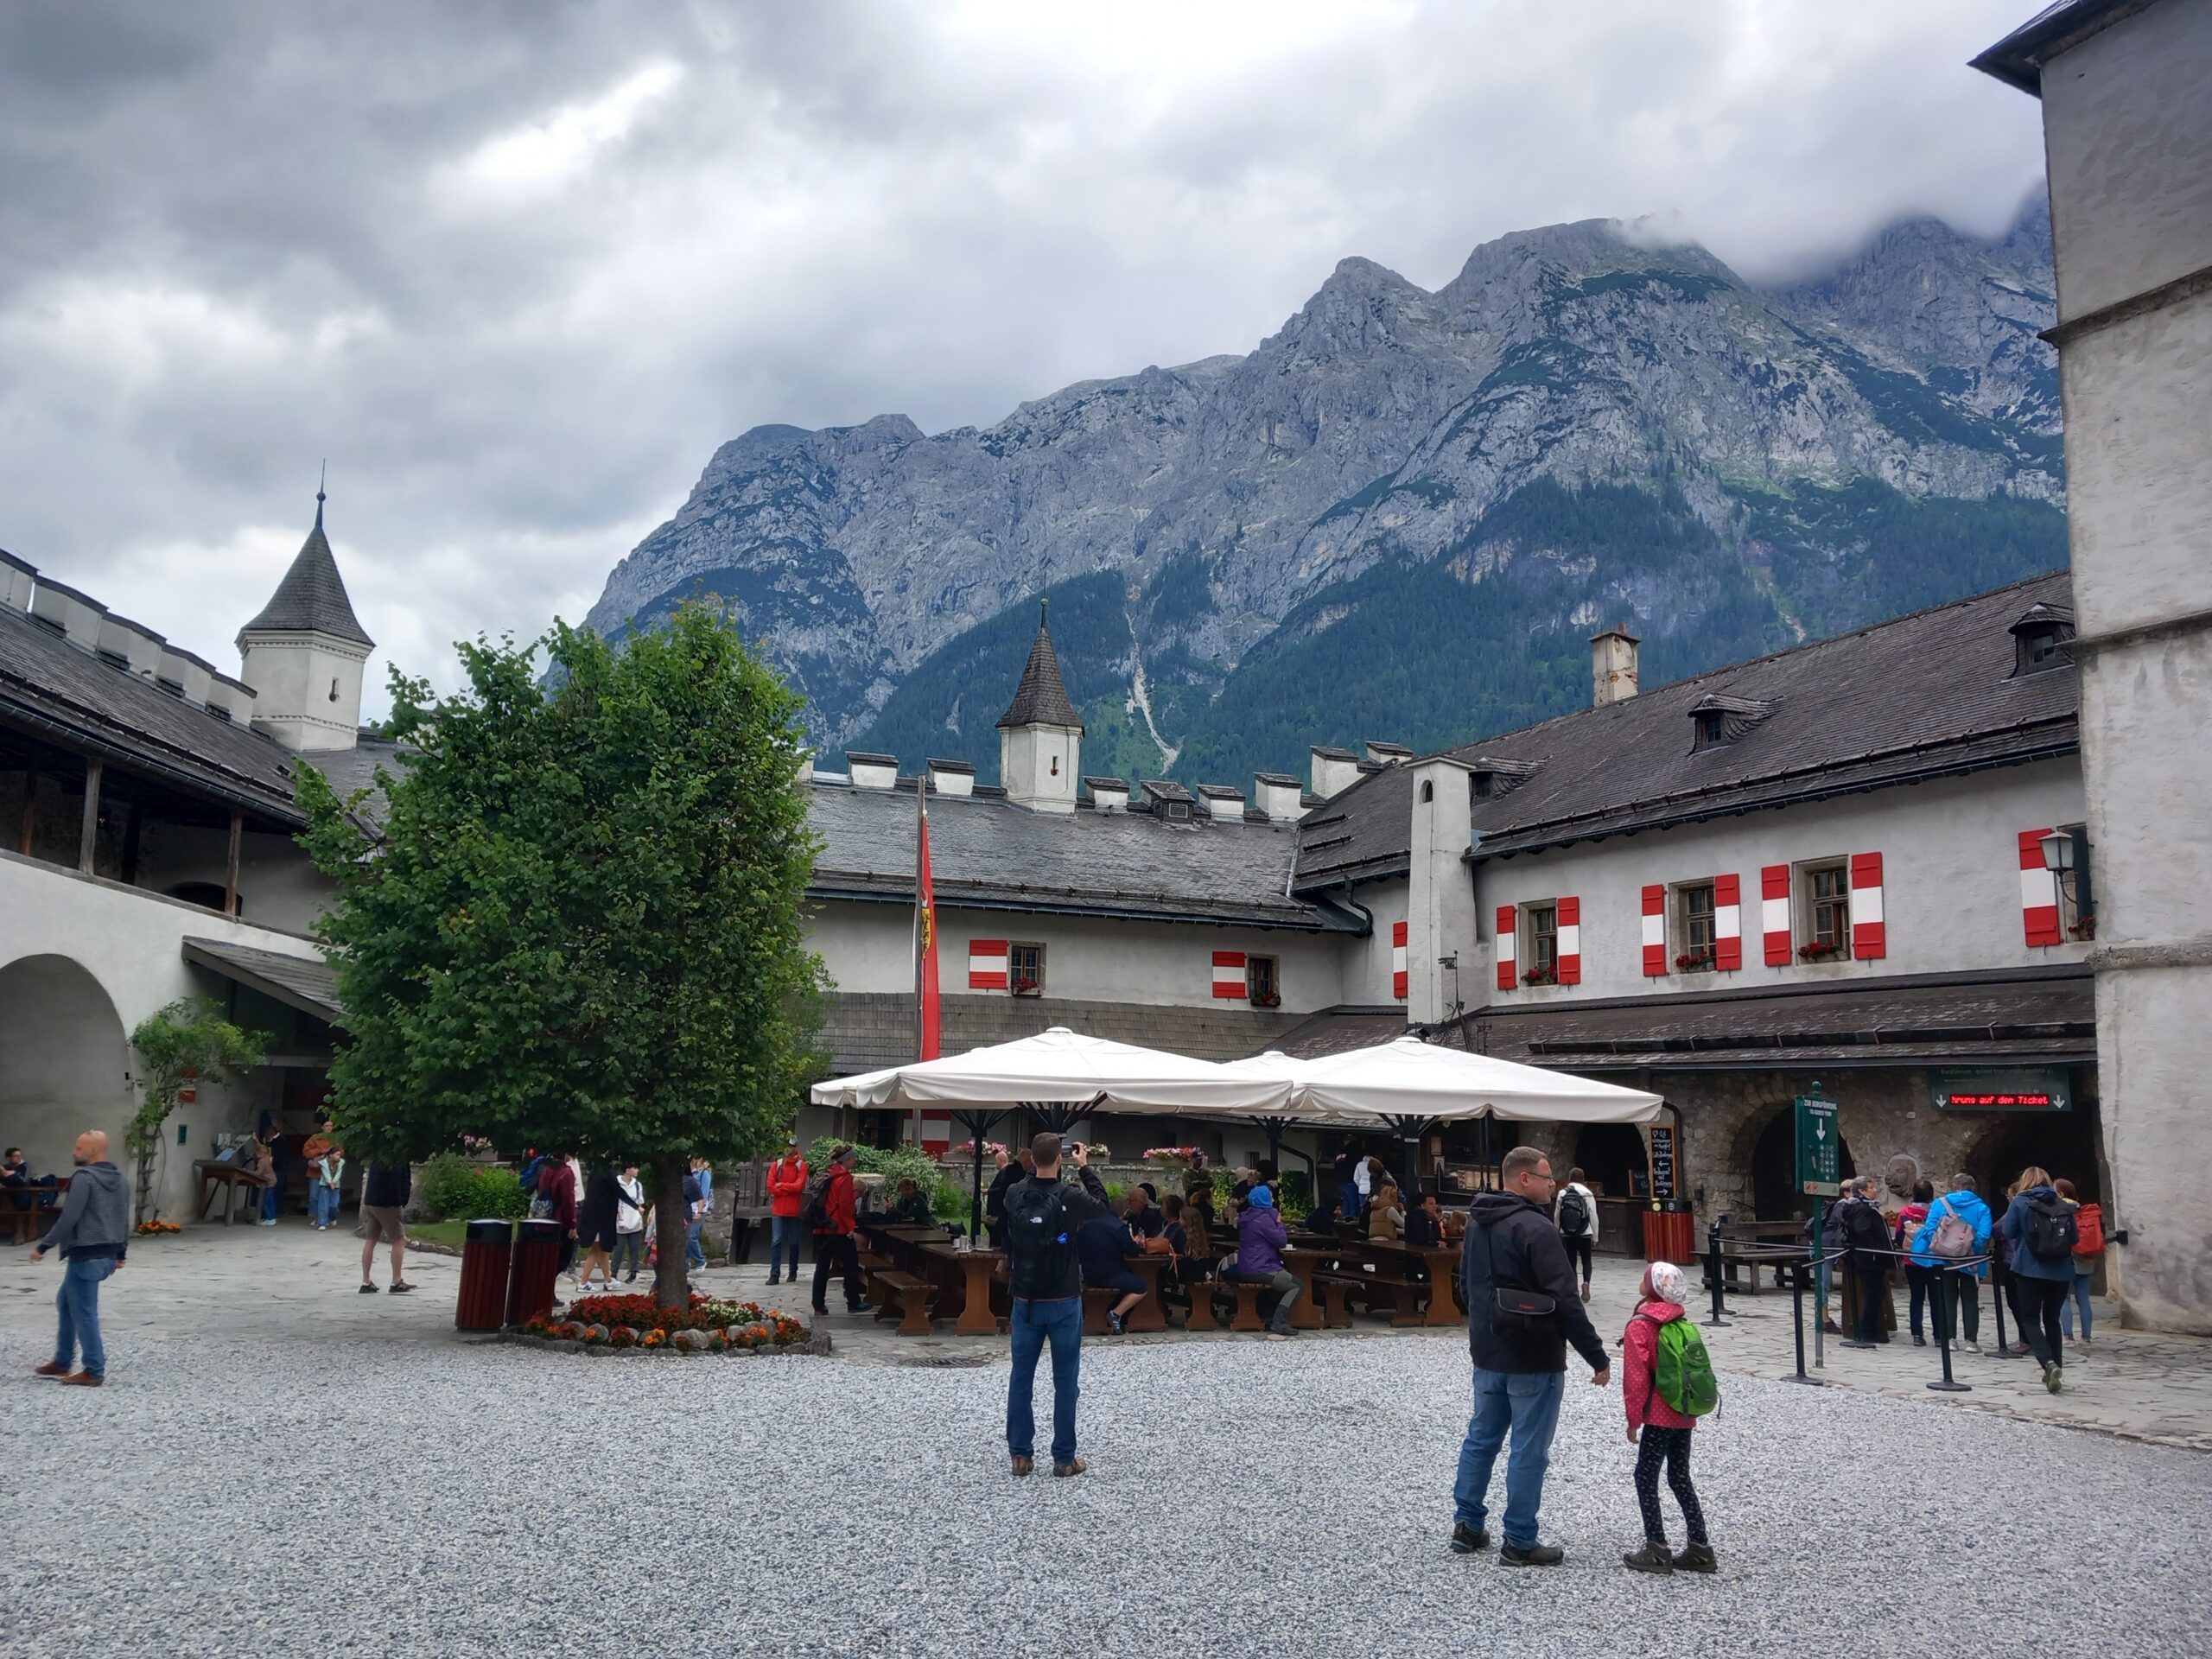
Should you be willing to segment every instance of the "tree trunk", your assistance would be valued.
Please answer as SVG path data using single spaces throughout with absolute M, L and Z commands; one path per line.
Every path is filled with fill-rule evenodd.
M 657 1226 L 656 1245 L 658 1260 L 655 1290 L 657 1306 L 670 1307 L 689 1306 L 687 1248 L 689 1227 L 683 1187 L 688 1173 L 688 1160 L 681 1156 L 655 1160 L 653 1166 Z

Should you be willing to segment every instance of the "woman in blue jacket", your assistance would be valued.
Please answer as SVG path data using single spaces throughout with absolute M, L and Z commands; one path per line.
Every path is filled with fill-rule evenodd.
M 1934 1253 L 1934 1242 L 1945 1218 L 1953 1217 L 1972 1230 L 1971 1255 L 1986 1257 L 1993 1224 L 1988 1207 L 1979 1196 L 1974 1176 L 1961 1172 L 1952 1176 L 1948 1192 L 1930 1205 L 1929 1212 L 1911 1242 L 1912 1262 L 1923 1268 L 1950 1267 L 1949 1260 Z M 1979 1354 L 1979 1282 L 1987 1273 L 1984 1264 L 1966 1271 L 1945 1271 L 1937 1303 L 1938 1330 L 1946 1339 L 1955 1339 L 1960 1332 L 1950 1325 L 1949 1310 L 1955 1307 L 1960 1316 L 1965 1346 L 1970 1351 Z
M 2047 1389 L 2055 1394 L 2061 1390 L 2063 1360 L 2061 1316 L 2072 1285 L 2073 1208 L 2056 1194 L 2048 1173 L 2037 1166 L 2023 1171 L 2012 1199 L 1998 1227 L 1999 1234 L 2013 1243 L 2010 1270 L 2018 1284 L 2018 1310 L 2031 1351 L 2043 1368 Z M 2064 1236 L 2058 1249 L 2039 1251 L 2034 1247 L 2039 1232 L 2047 1232 L 2060 1223 Z

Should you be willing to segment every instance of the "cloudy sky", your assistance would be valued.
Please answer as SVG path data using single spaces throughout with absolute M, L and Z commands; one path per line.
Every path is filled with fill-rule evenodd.
M 1964 64 L 2036 10 L 2032 0 L 1448 0 L 1355 5 L 1266 0 L 757 4 L 237 4 L 13 0 L 0 22 L 0 544 L 227 667 L 236 627 L 265 600 L 309 522 L 317 463 L 330 461 L 329 527 L 357 607 L 385 659 L 448 680 L 451 639 L 582 616 L 614 562 L 681 502 L 715 444 L 756 423 L 838 424 L 899 410 L 929 429 L 984 423 L 1068 381 L 1251 348 L 1353 252 L 1434 288 L 1484 238 L 1585 216 L 1657 217 L 1757 278 L 1815 267 L 1908 213 L 1994 233 L 2041 178 L 2037 108 Z

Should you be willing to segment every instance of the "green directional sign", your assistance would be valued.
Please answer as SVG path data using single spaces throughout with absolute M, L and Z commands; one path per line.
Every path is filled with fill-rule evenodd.
M 1834 1196 L 1840 1192 L 1840 1138 L 1837 1123 L 1837 1103 L 1815 1096 L 1795 1098 L 1796 1170 L 1797 1190 L 1806 1196 Z

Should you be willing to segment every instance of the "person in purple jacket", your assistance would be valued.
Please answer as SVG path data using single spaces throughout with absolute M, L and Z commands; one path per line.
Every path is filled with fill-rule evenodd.
M 1229 1279 L 1268 1284 L 1279 1294 L 1268 1329 L 1274 1337 L 1290 1336 L 1290 1311 L 1301 1290 L 1297 1278 L 1283 1266 L 1281 1253 L 1289 1244 L 1287 1230 L 1274 1205 L 1271 1188 L 1262 1184 L 1250 1189 L 1236 1217 L 1238 1246 L 1235 1266 L 1224 1274 Z

